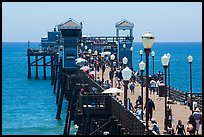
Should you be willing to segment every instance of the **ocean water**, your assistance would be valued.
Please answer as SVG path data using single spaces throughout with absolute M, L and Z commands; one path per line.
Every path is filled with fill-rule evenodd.
M 62 108 L 61 116 L 61 120 L 56 120 L 57 104 L 55 104 L 56 97 L 53 93 L 53 87 L 50 79 L 44 80 L 43 78 L 39 78 L 39 80 L 34 80 L 35 72 L 33 67 L 32 74 L 33 78 L 29 80 L 27 78 L 27 57 L 26 55 L 27 43 L 3 43 L 2 52 L 2 113 L 2 134 L 16 134 L 14 135 L 23 134 L 27 134 L 31 135 L 35 134 L 40 135 L 46 134 L 51 135 L 56 135 L 63 134 L 64 127 L 68 102 L 64 100 Z M 38 48 L 39 43 L 30 43 L 30 47 Z M 72 124 L 71 130 L 71 134 L 74 134 L 75 130 Z M 42 67 L 39 71 L 39 76 L 43 76 Z M 47 68 L 47 75 L 51 76 L 50 75 L 50 68 Z
M 40 77 L 38 81 L 34 79 L 35 74 L 34 67 L 32 70 L 32 74 L 33 78 L 29 80 L 27 78 L 27 55 L 26 57 L 27 42 L 16 42 L 9 43 L 4 41 L 2 44 L 2 134 L 25 134 L 34 135 L 32 134 L 42 135 L 49 134 L 56 135 L 63 134 L 64 127 L 68 102 L 64 100 L 62 108 L 61 119 L 59 121 L 55 119 L 57 110 L 57 106 L 55 103 L 56 96 L 53 93 L 53 87 L 49 78 L 46 80 Z M 155 52 L 155 74 L 159 71 L 164 71 L 161 62 L 161 56 L 165 53 L 171 53 L 171 60 L 170 68 L 171 72 L 171 86 L 187 92 L 189 91 L 189 64 L 187 59 L 188 55 L 193 55 L 192 72 L 193 92 L 202 92 L 202 43 L 157 43 L 155 42 L 152 48 Z M 135 70 L 139 70 L 138 63 L 139 65 L 140 59 L 139 50 L 144 48 L 141 43 L 134 43 L 133 60 L 133 65 Z M 39 43 L 30 43 L 30 47 L 35 48 L 39 48 Z M 150 53 L 150 63 L 149 68 L 150 72 L 148 73 L 152 74 L 152 58 Z M 72 124 L 70 131 L 70 134 L 75 134 L 76 130 Z M 43 76 L 42 67 L 39 71 L 39 76 Z M 47 68 L 47 75 L 50 75 L 50 68 Z M 143 54 L 143 60 L 145 59 Z
M 170 86 L 181 90 L 187 92 L 189 92 L 190 86 L 190 66 L 187 59 L 190 54 L 193 58 L 192 67 L 192 91 L 201 93 L 202 91 L 202 43 L 200 42 L 154 42 L 152 46 L 151 51 L 155 51 L 154 62 L 154 74 L 157 74 L 159 70 L 160 71 L 164 72 L 164 69 L 161 62 L 161 58 L 164 54 L 169 53 L 170 53 Z M 142 48 L 143 54 L 142 58 L 144 62 L 146 62 L 145 57 L 144 49 L 142 43 L 134 43 L 133 48 L 134 46 L 133 57 L 133 66 L 134 70 L 139 70 L 140 56 L 139 52 Z M 153 61 L 152 56 L 150 51 L 149 58 L 149 74 L 152 75 L 153 73 Z M 168 83 L 168 76 L 167 78 L 167 85 Z M 144 69 L 144 75 L 145 73 L 146 69 L 145 71 Z M 167 72 L 168 74 L 168 69 Z

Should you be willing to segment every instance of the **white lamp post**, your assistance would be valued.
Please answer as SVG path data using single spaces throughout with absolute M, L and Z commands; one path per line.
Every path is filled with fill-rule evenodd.
M 98 55 L 98 51 L 96 49 L 94 52 L 94 55 L 98 56 L 96 55 Z
M 88 53 L 91 54 L 92 50 L 90 49 L 89 48 Z
M 192 95 L 192 67 L 191 66 L 193 61 L 193 57 L 190 55 L 188 56 L 188 60 L 190 67 L 190 89 L 191 103 L 191 109 L 193 114 L 193 107 L 192 104 L 193 106 Z
M 145 64 L 142 60 L 139 64 L 139 66 L 141 73 L 141 92 L 142 102 L 141 106 L 142 104 L 142 121 L 143 119 L 143 72 L 145 68 Z
M 96 64 L 97 66 L 96 61 L 96 57 L 95 60 L 95 81 L 96 79 Z M 94 55 L 98 56 L 96 55 L 98 55 L 98 51 L 96 49 L 94 52 Z
M 132 66 L 134 65 L 132 65 L 133 63 L 132 59 L 133 61 L 132 57 L 133 51 L 133 47 L 130 47 L 131 55 L 131 67 L 133 70 Z
M 148 30 L 146 33 L 146 35 L 145 33 L 142 37 L 142 41 L 144 49 L 144 51 L 146 55 L 146 103 L 147 103 L 149 96 L 148 88 L 149 80 L 149 57 L 148 59 L 149 55 L 149 54 L 151 50 L 152 45 L 153 45 L 154 38 L 153 34 L 152 36 Z M 149 120 L 149 114 L 148 116 L 149 112 L 148 107 L 146 107 L 146 129 L 148 132 L 149 122 L 148 124 Z
M 122 60 L 123 64 L 124 64 L 124 68 L 125 68 L 128 61 L 128 60 L 125 56 Z
M 165 120 L 164 125 L 164 130 L 167 130 L 168 121 L 167 114 L 167 94 L 166 85 L 167 81 L 166 70 L 168 66 L 169 60 L 168 56 L 165 54 L 161 57 L 161 60 L 163 67 L 165 71 L 165 92 L 164 90 L 165 94 L 165 117 L 164 122 Z
M 167 66 L 168 70 L 168 87 L 169 85 L 168 90 L 168 97 L 170 97 L 170 53 L 167 53 L 167 57 L 169 58 L 168 68 Z
M 124 85 L 124 104 L 126 111 L 127 109 L 127 94 L 128 84 L 132 74 L 132 71 L 127 67 L 122 70 L 122 74 Z M 124 123 L 125 131 L 127 131 L 126 124 L 127 120 L 126 119 L 126 112 L 124 115 Z M 124 62 L 122 63 L 126 63 L 128 62 Z
M 140 50 L 140 54 L 141 58 L 140 61 L 142 61 L 142 58 L 143 50 Z
M 113 54 L 112 53 L 110 57 L 111 61 L 111 69 L 113 66 L 113 62 L 115 58 L 115 55 Z
M 150 53 L 152 54 L 153 64 L 153 69 L 152 67 L 153 71 L 152 74 L 154 77 L 154 60 L 155 52 L 153 51 Z
M 84 43 L 81 43 L 81 47 L 83 47 Z
M 86 44 L 84 48 L 85 48 L 86 51 L 87 49 L 87 45 Z
M 126 110 L 127 108 L 127 89 L 129 81 L 131 77 L 132 73 L 131 69 L 130 69 L 127 67 L 122 70 L 122 74 L 124 85 L 124 103 Z
M 126 44 L 124 42 L 123 46 L 124 52 L 124 58 L 125 56 L 125 52 Z

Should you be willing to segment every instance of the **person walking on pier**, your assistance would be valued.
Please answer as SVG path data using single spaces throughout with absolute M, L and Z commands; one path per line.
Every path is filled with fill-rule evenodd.
M 145 105 L 144 109 L 148 107 L 148 111 L 149 111 L 147 115 L 149 115 L 149 120 L 151 120 L 153 116 L 153 110 L 155 110 L 155 105 L 152 99 L 148 98 L 148 100 Z
M 196 132 L 198 135 L 199 127 L 200 129 L 200 124 L 201 114 L 199 109 L 198 106 L 195 110 L 195 112 L 193 114 L 194 117 L 196 122 Z
M 178 120 L 178 123 L 176 127 L 176 131 L 177 135 L 186 135 L 186 134 L 185 130 L 184 125 L 183 125 L 181 120 Z
M 189 122 L 188 120 L 186 128 L 187 132 L 189 132 L 190 135 L 195 135 L 196 127 L 196 123 L 195 119 L 193 115 L 190 115 L 189 118 Z
M 112 87 L 113 86 L 113 82 L 114 72 L 112 67 L 109 73 L 109 78 L 111 82 Z
M 142 103 L 142 97 L 140 96 L 138 96 L 138 98 L 135 102 L 135 109 L 136 109 L 140 106 L 138 105 L 142 105 L 143 101 Z
M 133 81 L 132 80 L 129 86 L 130 90 L 131 90 L 131 94 L 134 94 L 134 91 L 135 85 Z

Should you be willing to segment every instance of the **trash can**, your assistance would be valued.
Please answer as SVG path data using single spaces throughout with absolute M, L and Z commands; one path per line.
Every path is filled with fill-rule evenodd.
M 165 97 L 165 85 L 166 84 L 162 83 L 160 85 L 159 83 L 159 87 L 158 94 L 159 92 L 159 97 Z

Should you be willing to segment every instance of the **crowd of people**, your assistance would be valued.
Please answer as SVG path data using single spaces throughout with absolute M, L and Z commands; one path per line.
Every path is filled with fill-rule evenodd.
M 117 64 L 117 62 L 111 62 L 109 58 L 109 56 L 107 56 L 103 58 L 97 56 L 93 57 L 94 56 L 89 56 L 89 58 L 85 58 L 88 60 L 88 65 L 90 68 L 89 72 L 90 71 L 96 70 L 98 74 L 101 68 L 102 74 L 103 75 L 105 74 L 105 72 L 109 74 L 109 79 L 105 80 L 104 79 L 102 75 L 101 81 L 97 74 L 96 77 L 96 82 L 105 89 L 107 89 L 115 86 L 116 88 L 121 89 L 122 82 L 123 76 L 122 78 L 122 73 L 123 65 L 121 64 Z M 150 98 L 148 98 L 148 100 L 144 105 L 141 97 L 140 94 L 134 104 L 132 102 L 130 98 L 128 98 L 128 110 L 133 111 L 133 112 L 138 119 L 141 120 L 144 115 L 144 111 L 142 114 L 142 109 L 144 110 L 148 108 L 148 112 L 149 118 L 152 124 L 152 130 L 154 130 L 157 134 L 161 134 L 160 129 L 154 116 L 153 113 L 156 107 L 154 101 Z M 180 121 L 179 119 L 175 129 L 174 128 L 175 126 L 172 125 L 171 130 L 168 134 L 175 135 L 186 135 L 188 131 L 189 135 L 199 134 L 200 125 L 202 125 L 202 114 L 198 107 L 197 107 L 193 113 L 193 114 L 189 116 L 189 120 L 185 127 L 181 120 Z M 150 77 L 150 81 L 148 86 L 150 94 L 154 94 L 159 91 L 158 90 L 160 83 L 163 83 L 163 73 L 159 71 L 157 77 Z M 135 94 L 135 88 L 137 84 L 141 84 L 144 80 L 145 79 L 140 77 L 139 71 L 132 71 L 132 76 L 130 80 L 128 88 L 130 89 L 130 94 L 133 95 Z M 107 72 L 107 67 L 111 68 L 109 72 Z M 112 82 L 115 81 L 115 83 Z

